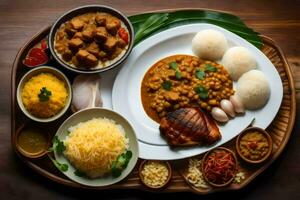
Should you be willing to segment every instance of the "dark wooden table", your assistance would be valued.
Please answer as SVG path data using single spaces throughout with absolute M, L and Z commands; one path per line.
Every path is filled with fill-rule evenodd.
M 105 4 L 116 8 L 129 15 L 152 10 L 176 8 L 208 8 L 229 11 L 239 16 L 251 27 L 257 31 L 274 39 L 282 49 L 285 54 L 292 69 L 297 90 L 300 90 L 300 0 L 271 1 L 261 0 L 238 1 L 234 0 L 228 1 L 202 0 L 174 1 L 148 0 L 140 1 L 121 1 L 111 0 L 107 1 L 71 0 L 67 1 L 57 0 L 46 1 L 22 0 L 0 0 L 0 199 L 63 199 L 82 198 L 95 196 L 100 199 L 108 198 L 113 199 L 157 199 L 176 198 L 194 199 L 203 198 L 190 193 L 170 194 L 155 194 L 138 191 L 92 191 L 76 190 L 58 185 L 42 177 L 23 165 L 13 153 L 10 143 L 10 79 L 12 63 L 19 48 L 36 32 L 49 25 L 59 16 L 69 9 L 86 4 Z M 299 114 L 300 110 L 298 107 L 295 126 L 289 142 L 280 157 L 267 170 L 244 189 L 240 191 L 210 195 L 204 198 L 213 199 L 219 199 L 223 197 L 250 199 L 300 199 L 300 133 Z M 300 93 L 297 92 L 297 104 L 300 100 Z

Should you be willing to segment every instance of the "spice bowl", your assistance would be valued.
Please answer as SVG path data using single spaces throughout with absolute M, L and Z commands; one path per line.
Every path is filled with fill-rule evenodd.
M 218 147 L 216 148 L 211 150 L 207 152 L 204 156 L 202 160 L 201 168 L 203 176 L 206 182 L 210 184 L 211 186 L 216 187 L 225 187 L 231 184 L 234 180 L 237 169 L 237 159 L 235 153 L 229 149 L 224 147 Z M 217 183 L 211 179 L 208 175 L 207 167 L 211 170 L 211 172 L 214 170 L 215 166 L 208 166 L 206 165 L 210 165 L 210 163 L 205 161 L 209 159 L 213 159 L 214 158 L 210 156 L 214 156 L 216 160 L 217 159 L 222 159 L 223 167 L 222 171 L 220 172 L 220 176 L 226 174 L 232 174 L 228 176 L 230 177 L 226 177 L 226 181 L 225 181 L 221 183 Z M 215 160 L 213 165 L 217 165 L 219 163 Z M 217 154 L 221 153 L 224 155 L 219 155 Z M 228 160 L 225 163 L 224 160 Z M 222 166 L 216 166 L 219 168 Z M 228 170 L 226 171 L 223 170 Z
M 166 161 L 149 160 L 145 160 L 140 163 L 139 170 L 139 176 L 141 181 L 143 185 L 151 189 L 156 190 L 161 189 L 167 186 L 167 185 L 170 181 L 172 176 L 172 169 L 170 164 Z M 158 183 L 163 179 L 165 179 L 162 183 Z M 166 172 L 167 170 L 167 174 L 165 175 L 161 174 Z M 156 183 L 153 181 L 157 181 Z
M 72 97 L 72 92 L 71 85 L 68 79 L 62 72 L 57 69 L 53 67 L 45 66 L 41 66 L 39 67 L 33 68 L 33 69 L 29 71 L 23 76 L 19 82 L 17 89 L 16 96 L 17 94 L 17 102 L 21 110 L 26 116 L 34 121 L 39 122 L 50 122 L 55 120 L 61 117 L 68 109 L 71 103 Z M 26 108 L 23 102 L 22 96 L 22 92 L 25 85 L 32 78 L 43 73 L 47 73 L 51 74 L 64 83 L 67 93 L 67 95 L 64 106 L 54 115 L 49 117 L 42 118 L 34 115 L 28 110 Z M 43 88 L 39 88 L 41 93 Z M 32 98 L 36 98 L 38 97 L 34 97 Z M 43 105 L 40 106 L 44 107 Z
M 252 164 L 258 164 L 263 162 L 267 160 L 271 155 L 273 148 L 273 142 L 271 136 L 263 129 L 256 127 L 249 127 L 240 133 L 236 141 L 236 150 L 240 158 L 241 158 L 245 161 Z
M 22 124 L 24 125 L 20 126 L 16 132 L 16 137 L 14 138 L 14 142 L 17 150 L 24 156 L 28 158 L 33 159 L 40 158 L 47 154 L 49 148 L 51 144 L 51 138 L 49 130 L 46 131 L 41 128 L 43 127 L 29 125 L 27 124 Z

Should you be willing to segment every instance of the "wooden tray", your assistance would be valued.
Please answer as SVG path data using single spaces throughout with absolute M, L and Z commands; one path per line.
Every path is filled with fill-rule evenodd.
M 240 169 L 246 174 L 246 178 L 239 184 L 234 183 L 227 187 L 218 189 L 214 188 L 203 189 L 194 187 L 186 181 L 185 177 L 188 159 L 170 162 L 173 169 L 173 174 L 170 182 L 167 187 L 159 192 L 172 192 L 189 191 L 201 194 L 205 194 L 219 191 L 240 189 L 244 187 L 267 168 L 281 153 L 289 139 L 294 123 L 296 111 L 296 104 L 294 83 L 289 66 L 280 48 L 268 37 L 262 36 L 264 44 L 262 51 L 272 62 L 278 71 L 282 80 L 284 93 L 282 104 L 278 113 L 271 125 L 267 129 L 271 136 L 274 142 L 272 157 L 262 165 L 254 166 L 240 162 Z M 47 156 L 40 159 L 29 159 L 21 155 L 17 150 L 15 144 L 16 137 L 16 132 L 31 120 L 25 117 L 17 105 L 16 96 L 16 88 L 19 81 L 23 74 L 30 70 L 21 63 L 30 48 L 46 37 L 50 30 L 49 26 L 38 33 L 20 49 L 16 57 L 12 68 L 11 101 L 11 108 L 12 112 L 11 119 L 11 140 L 13 149 L 22 161 L 36 172 L 58 183 L 71 187 L 95 189 L 101 190 L 106 189 L 133 189 L 150 190 L 140 183 L 138 174 L 139 160 L 136 167 L 130 175 L 124 180 L 118 183 L 108 187 L 100 187 L 92 188 L 78 184 L 70 180 L 61 173 L 50 161 Z M 235 138 L 223 146 L 228 147 L 235 151 Z M 61 68 L 60 69 L 72 79 L 74 74 Z M 49 125 L 58 127 L 63 120 L 62 118 L 58 123 L 53 123 Z M 197 157 L 201 158 L 202 154 Z

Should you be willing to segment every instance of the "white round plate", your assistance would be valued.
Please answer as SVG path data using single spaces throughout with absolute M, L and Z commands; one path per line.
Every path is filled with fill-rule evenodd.
M 249 125 L 253 118 L 255 118 L 254 126 L 265 128 L 272 122 L 278 111 L 282 100 L 283 92 L 282 82 L 279 75 L 274 66 L 266 56 L 257 48 L 242 38 L 224 29 L 214 25 L 201 23 L 203 24 L 191 24 L 172 28 L 157 34 L 145 40 L 135 47 L 117 76 L 113 87 L 112 98 L 113 109 L 123 115 L 133 125 L 139 141 L 139 146 L 140 152 L 139 157 L 145 159 L 174 160 L 188 157 L 203 153 L 215 147 L 222 145 L 236 136 L 245 128 Z M 241 46 L 245 47 L 252 52 L 258 64 L 258 69 L 262 71 L 267 77 L 270 84 L 271 93 L 268 103 L 261 109 L 253 111 L 246 111 L 245 115 L 236 117 L 224 125 L 218 126 L 223 138 L 212 146 L 199 146 L 171 149 L 159 132 L 159 124 L 148 117 L 142 106 L 141 97 L 141 83 L 144 76 L 148 69 L 155 63 L 165 57 L 178 54 L 183 54 L 194 55 L 191 48 L 191 42 L 193 37 L 197 32 L 206 29 L 214 29 L 223 33 L 229 42 L 229 46 Z
M 137 140 L 136 135 L 131 125 L 124 117 L 117 113 L 108 109 L 100 108 L 88 108 L 90 109 L 85 109 L 77 112 L 72 115 L 67 119 L 64 122 L 59 128 L 56 133 L 59 140 L 64 141 L 68 134 L 68 129 L 73 126 L 77 125 L 78 123 L 83 122 L 90 120 L 94 118 L 106 118 L 114 120 L 118 124 L 122 126 L 125 130 L 126 136 L 129 140 L 129 149 L 132 153 L 132 157 L 129 162 L 127 167 L 123 170 L 122 174 L 118 177 L 114 177 L 110 175 L 105 176 L 97 178 L 91 179 L 87 177 L 80 177 L 75 175 L 74 173 L 76 169 L 63 154 L 58 154 L 55 150 L 54 153 L 55 159 L 61 164 L 68 164 L 68 170 L 62 173 L 72 180 L 80 184 L 92 187 L 99 187 L 111 185 L 120 181 L 127 177 L 134 168 L 136 164 L 138 157 L 139 153 L 138 144 Z

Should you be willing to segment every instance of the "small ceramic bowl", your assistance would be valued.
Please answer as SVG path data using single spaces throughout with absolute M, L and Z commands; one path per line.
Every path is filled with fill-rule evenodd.
M 48 151 L 49 148 L 51 144 L 51 140 L 50 133 L 47 131 L 43 130 L 39 127 L 37 127 L 29 126 L 24 124 L 16 131 L 15 145 L 18 151 L 24 156 L 31 159 L 40 158 L 44 156 Z M 40 142 L 42 137 L 44 143 L 43 147 L 38 147 L 42 149 L 36 150 L 36 149 L 38 145 L 35 143 Z M 33 132 L 37 133 L 37 134 L 32 135 L 31 133 Z M 30 152 L 28 148 L 32 147 Z M 36 137 L 38 133 L 40 137 Z M 35 137 L 34 139 L 32 138 L 34 135 Z
M 126 136 L 129 140 L 128 150 L 132 151 L 132 156 L 126 168 L 122 172 L 120 176 L 114 177 L 109 174 L 106 176 L 91 179 L 87 177 L 79 177 L 74 174 L 76 169 L 65 156 L 54 151 L 54 155 L 56 160 L 60 163 L 64 163 L 69 166 L 67 171 L 61 172 L 65 175 L 72 180 L 82 185 L 93 187 L 101 187 L 111 185 L 120 181 L 127 177 L 134 168 L 137 162 L 139 153 L 138 146 L 138 141 L 134 130 L 128 121 L 122 116 L 114 111 L 102 108 L 89 108 L 77 112 L 72 115 L 67 119 L 61 125 L 57 131 L 55 137 L 56 135 L 60 141 L 65 141 L 68 135 L 68 130 L 69 128 L 77 125 L 82 122 L 85 122 L 94 118 L 105 118 L 109 119 L 114 120 L 117 124 L 122 126 L 125 132 Z
M 236 150 L 238 153 L 239 157 L 240 157 L 245 161 L 252 164 L 258 164 L 263 162 L 267 160 L 270 156 L 272 152 L 273 148 L 273 142 L 271 136 L 264 130 L 260 128 L 256 127 L 250 127 L 241 132 L 238 137 L 236 141 Z M 256 131 L 262 134 L 267 140 L 269 145 L 268 152 L 261 158 L 257 160 L 252 160 L 248 158 L 243 155 L 240 148 L 240 144 L 242 137 L 249 133 L 250 132 L 254 132 L 252 131 Z
M 20 108 L 25 115 L 29 118 L 35 121 L 40 122 L 50 122 L 55 120 L 61 117 L 68 109 L 71 103 L 72 97 L 72 92 L 71 85 L 68 79 L 63 73 L 56 69 L 52 67 L 46 66 L 40 66 L 42 67 L 38 67 L 34 68 L 25 74 L 21 79 L 18 85 L 17 90 L 17 101 Z M 67 87 L 68 95 L 66 103 L 63 109 L 57 113 L 57 114 L 49 118 L 40 118 L 33 115 L 26 109 L 23 103 L 21 95 L 23 87 L 28 80 L 34 76 L 35 76 L 41 73 L 50 73 L 52 74 L 64 82 L 66 87 Z
M 73 9 L 67 12 L 57 19 L 54 23 L 50 31 L 49 38 L 49 48 L 55 60 L 64 67 L 74 72 L 87 74 L 91 74 L 103 72 L 109 70 L 122 64 L 129 55 L 133 47 L 134 41 L 134 30 L 132 25 L 126 15 L 119 11 L 111 7 L 106 6 L 102 5 L 88 5 Z M 122 21 L 126 27 L 129 33 L 129 41 L 127 50 L 123 56 L 122 56 L 116 61 L 109 65 L 102 68 L 89 69 L 77 68 L 69 64 L 60 58 L 57 54 L 54 47 L 55 37 L 57 31 L 63 23 L 64 23 L 79 15 L 87 13 L 91 13 L 92 12 L 103 12 L 108 13 L 116 17 Z
M 172 169 L 170 164 L 168 163 L 170 162 L 164 161 L 153 161 L 156 162 L 161 162 L 165 164 L 168 170 L 168 176 L 164 184 L 160 186 L 155 187 L 148 184 L 144 181 L 144 178 L 142 174 L 142 171 L 146 163 L 152 161 L 150 160 L 146 160 L 142 161 L 139 167 L 139 175 L 140 179 L 143 184 L 144 185 L 149 188 L 152 189 L 161 189 L 167 186 L 167 185 L 170 181 L 172 176 Z
M 237 159 L 235 153 L 229 149 L 224 147 L 218 147 L 216 148 L 211 150 L 207 152 L 204 156 L 202 160 L 201 171 L 202 169 L 203 176 L 206 182 L 210 184 L 211 186 L 218 187 L 224 187 L 230 185 L 233 181 L 235 177 L 236 176 L 234 176 L 225 183 L 221 184 L 217 184 L 213 182 L 212 182 L 205 176 L 204 169 L 204 165 L 205 161 L 210 154 L 215 151 L 220 150 L 229 152 L 233 157 L 235 162 L 235 172 L 236 174 L 237 163 Z

